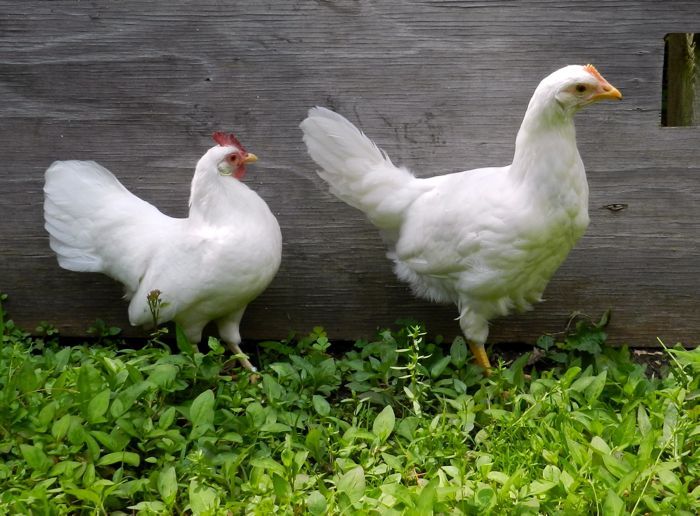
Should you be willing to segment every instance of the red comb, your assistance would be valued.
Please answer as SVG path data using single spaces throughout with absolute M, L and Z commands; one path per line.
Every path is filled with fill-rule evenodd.
M 585 71 L 586 71 L 595 77 L 599 82 L 603 82 L 603 83 L 607 82 L 598 71 L 592 64 L 588 64 L 583 67 Z
M 234 146 L 245 152 L 245 150 L 240 142 L 232 132 L 227 134 L 223 132 L 214 132 L 212 135 L 213 140 L 220 146 Z

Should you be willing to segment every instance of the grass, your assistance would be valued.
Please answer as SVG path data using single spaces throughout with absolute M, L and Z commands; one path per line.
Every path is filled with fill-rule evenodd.
M 179 335 L 177 353 L 161 343 L 161 331 L 142 349 L 126 349 L 108 326 L 97 327 L 99 343 L 62 347 L 49 327 L 44 338 L 32 338 L 7 319 L 0 307 L 0 513 L 13 514 L 422 514 L 698 514 L 700 507 L 699 350 L 668 349 L 672 364 L 665 378 L 649 378 L 626 350 L 604 347 L 603 324 L 580 323 L 561 339 L 543 338 L 538 342 L 546 367 L 529 370 L 526 354 L 486 378 L 470 363 L 467 347 L 460 337 L 451 343 L 426 341 L 422 327 L 413 325 L 380 333 L 374 341 L 359 341 L 343 356 L 331 355 L 329 339 L 320 327 L 303 339 L 260 343 L 258 382 L 232 365 L 218 339 L 209 339 L 207 352 L 200 352 Z

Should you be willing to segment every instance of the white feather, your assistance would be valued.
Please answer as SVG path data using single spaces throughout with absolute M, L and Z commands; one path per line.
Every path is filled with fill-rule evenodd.
M 389 157 L 358 129 L 342 116 L 325 108 L 317 107 L 311 109 L 308 116 L 301 124 L 308 152 L 321 169 L 317 174 L 330 185 L 330 191 L 343 201 L 367 214 L 369 220 L 379 228 L 390 234 L 400 226 L 403 214 L 407 208 L 422 192 L 421 184 L 409 170 L 394 166 Z
M 57 161 L 46 170 L 44 214 L 51 247 L 56 252 L 60 266 L 75 271 L 103 273 L 123 283 L 129 300 L 129 320 L 134 325 L 149 324 L 152 319 L 146 296 L 153 290 L 160 290 L 162 303 L 160 322 L 176 320 L 194 343 L 200 340 L 202 330 L 209 321 L 217 321 L 221 335 L 235 350 L 240 342 L 239 324 L 246 306 L 266 288 L 276 273 L 281 260 L 281 235 L 278 223 L 265 202 L 244 184 L 230 176 L 220 175 L 219 168 L 225 157 L 238 149 L 218 146 L 209 150 L 198 162 L 192 185 L 189 217 L 182 219 L 169 217 L 128 191 L 107 169 L 92 161 Z
M 396 167 L 368 138 L 343 117 L 323 108 L 312 108 L 301 126 L 310 156 L 323 169 L 318 173 L 330 186 L 330 191 L 347 203 L 365 212 L 373 223 L 383 230 L 390 229 L 393 233 L 390 252 L 398 277 L 409 283 L 416 295 L 436 301 L 456 303 L 460 313 L 460 324 L 465 335 L 471 342 L 482 344 L 487 340 L 489 319 L 517 310 L 527 310 L 540 299 L 547 283 L 588 225 L 588 188 L 584 170 L 576 145 L 573 115 L 577 109 L 592 101 L 576 93 L 574 86 L 583 83 L 595 89 L 599 80 L 580 66 L 570 66 L 555 72 L 541 82 L 532 98 L 517 138 L 513 163 L 505 167 L 479 169 L 420 180 L 405 169 Z

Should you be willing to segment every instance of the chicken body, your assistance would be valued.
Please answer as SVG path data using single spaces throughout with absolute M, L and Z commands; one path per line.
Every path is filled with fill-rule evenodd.
M 211 148 L 198 162 L 192 183 L 189 217 L 182 219 L 166 216 L 153 206 L 130 193 L 107 169 L 92 161 L 56 161 L 46 172 L 44 212 L 51 245 L 62 268 L 74 271 L 103 273 L 124 284 L 127 298 L 131 300 L 128 312 L 131 325 L 150 325 L 154 319 L 146 297 L 154 290 L 160 291 L 161 305 L 157 322 L 176 321 L 192 342 L 200 342 L 204 326 L 211 321 L 216 321 L 221 337 L 235 353 L 241 353 L 239 325 L 247 305 L 267 287 L 277 272 L 281 258 L 281 232 L 276 219 L 265 202 L 254 192 L 232 175 L 234 165 L 241 167 L 256 157 L 231 144 Z M 249 361 L 243 360 L 244 366 L 253 368 Z
M 589 66 L 568 66 L 546 77 L 535 90 L 518 134 L 513 162 L 507 167 L 485 168 L 422 179 L 397 166 L 362 133 L 343 117 L 324 108 L 312 108 L 301 126 L 310 156 L 323 169 L 318 173 L 330 186 L 331 192 L 347 203 L 363 211 L 380 230 L 387 243 L 397 276 L 408 283 L 416 295 L 438 302 L 452 302 L 458 306 L 460 326 L 478 361 L 487 371 L 490 366 L 484 350 L 490 320 L 515 310 L 524 311 L 540 300 L 546 284 L 588 226 L 588 187 L 583 164 L 577 150 L 573 115 L 581 106 L 605 98 L 620 98 L 621 94 Z

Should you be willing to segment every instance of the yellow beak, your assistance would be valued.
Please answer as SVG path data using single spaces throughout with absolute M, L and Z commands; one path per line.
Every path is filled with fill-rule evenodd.
M 252 153 L 246 153 L 246 154 L 243 160 L 243 163 L 247 164 L 256 162 L 258 159 L 256 155 Z
M 616 88 L 609 84 L 610 83 L 605 82 L 600 84 L 598 90 L 591 98 L 595 100 L 606 100 L 604 99 L 620 100 L 622 99 L 622 95 L 620 91 Z

